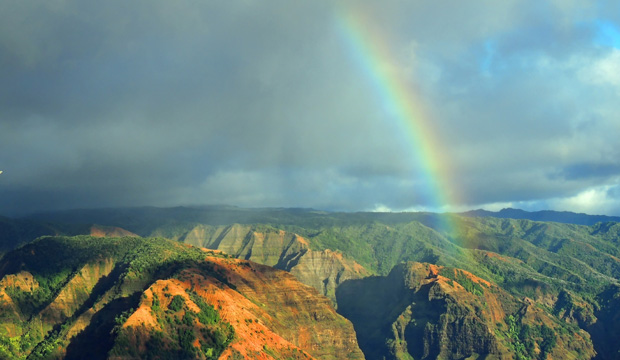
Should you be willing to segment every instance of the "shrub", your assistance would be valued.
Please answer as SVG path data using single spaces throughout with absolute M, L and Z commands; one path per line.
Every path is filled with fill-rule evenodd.
M 185 302 L 185 299 L 180 295 L 175 295 L 169 305 L 168 308 L 173 311 L 176 312 L 182 309 Z

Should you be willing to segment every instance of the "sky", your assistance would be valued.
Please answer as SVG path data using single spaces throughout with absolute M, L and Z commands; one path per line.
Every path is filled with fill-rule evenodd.
M 225 204 L 247 207 L 300 207 L 344 211 L 455 211 L 514 207 L 532 211 L 546 209 L 620 216 L 620 2 L 559 0 L 513 1 L 302 1 L 82 0 L 0 1 L 0 214 L 11 216 L 58 209 L 153 205 L 158 206 Z

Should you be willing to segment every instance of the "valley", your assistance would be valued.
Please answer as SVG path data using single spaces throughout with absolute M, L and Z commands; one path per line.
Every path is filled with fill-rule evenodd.
M 94 345 L 93 338 L 104 337 L 98 344 L 102 358 L 146 358 L 149 349 L 159 349 L 150 358 L 186 358 L 342 359 L 346 358 L 391 359 L 615 359 L 620 348 L 617 343 L 620 289 L 620 223 L 605 222 L 588 225 L 487 216 L 421 213 L 334 213 L 304 209 L 251 209 L 216 207 L 135 208 L 56 212 L 0 222 L 1 246 L 5 254 L 0 263 L 0 337 L 0 350 L 6 358 L 73 358 Z

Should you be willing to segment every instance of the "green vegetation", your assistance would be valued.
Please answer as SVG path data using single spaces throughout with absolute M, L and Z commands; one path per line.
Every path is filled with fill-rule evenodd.
M 169 309 L 170 310 L 176 312 L 182 309 L 185 302 L 184 298 L 180 295 L 175 295 L 172 300 L 168 307 Z
M 337 250 L 354 259 L 373 273 L 385 275 L 397 264 L 403 261 L 419 261 L 460 268 L 497 283 L 512 293 L 522 296 L 532 296 L 527 280 L 531 279 L 551 286 L 551 291 L 558 292 L 566 288 L 588 294 L 591 299 L 613 279 L 620 280 L 620 263 L 613 258 L 620 258 L 620 226 L 614 223 L 604 223 L 588 226 L 493 218 L 474 218 L 453 216 L 446 222 L 446 216 L 427 213 L 331 213 L 306 209 L 246 209 L 223 206 L 161 209 L 157 208 L 143 208 L 66 212 L 51 214 L 49 220 L 79 223 L 95 223 L 121 227 L 144 236 L 162 236 L 183 241 L 191 230 L 199 224 L 207 238 L 219 233 L 220 229 L 234 223 L 250 225 L 255 231 L 264 232 L 284 230 L 304 236 L 315 250 L 328 249 Z M 486 258 L 480 250 L 503 254 L 509 261 Z M 446 227 L 450 221 L 454 226 Z
M 368 213 L 329 213 L 309 210 L 214 208 L 181 208 L 177 209 L 141 209 L 141 215 L 133 217 L 135 223 L 129 224 L 118 217 L 110 220 L 109 224 L 123 227 L 143 235 L 161 234 L 183 241 L 191 230 L 199 225 L 205 239 L 191 239 L 197 245 L 217 246 L 223 231 L 233 223 L 246 224 L 247 232 L 238 236 L 245 236 L 253 231 L 266 234 L 276 234 L 281 230 L 303 236 L 313 250 L 338 250 L 376 275 L 386 275 L 399 263 L 409 261 L 425 262 L 468 271 L 481 278 L 495 283 L 518 298 L 542 299 L 556 299 L 564 292 L 574 293 L 574 299 L 568 302 L 560 301 L 557 306 L 544 310 L 549 314 L 562 321 L 588 329 L 605 306 L 599 295 L 611 285 L 619 284 L 620 278 L 620 225 L 611 223 L 588 226 L 493 218 L 472 218 L 453 216 L 450 221 L 455 225 L 449 228 L 441 215 L 422 213 L 380 214 Z M 461 273 L 446 276 L 464 287 L 468 292 L 480 296 L 488 290 L 482 285 L 472 281 Z M 595 347 L 601 348 L 605 332 L 601 330 L 599 335 L 593 335 Z M 286 249 L 276 249 L 269 256 L 276 259 L 285 253 Z M 557 331 L 577 331 L 566 327 L 557 327 Z M 247 244 L 247 239 L 240 238 L 238 243 Z M 238 253 L 242 258 L 248 253 Z
M 136 343 L 138 338 L 143 337 L 136 328 L 120 328 L 114 346 L 110 351 L 110 355 L 121 357 L 125 356 L 152 359 L 217 359 L 235 337 L 234 328 L 228 323 L 222 321 L 217 311 L 193 291 L 187 292 L 191 300 L 200 310 L 196 313 L 189 308 L 183 295 L 173 295 L 166 309 L 159 307 L 152 307 L 153 314 L 157 319 L 162 329 L 150 331 L 150 336 L 145 345 L 147 350 L 146 354 L 141 354 Z M 195 347 L 196 342 L 201 346 Z M 166 292 L 164 296 L 171 296 Z
M 505 321 L 508 326 L 506 337 L 508 338 L 511 349 L 514 353 L 517 360 L 536 359 L 546 359 L 556 345 L 557 341 L 556 332 L 545 324 L 531 326 L 527 324 L 522 324 L 522 319 L 509 314 Z M 539 350 L 538 355 L 535 350 L 538 346 Z
M 215 324 L 220 322 L 220 318 L 219 314 L 214 307 L 208 304 L 200 297 L 194 292 L 189 293 L 191 300 L 200 308 L 200 312 L 194 315 L 198 318 L 199 322 L 205 325 L 210 325 Z
M 465 288 L 469 292 L 474 294 L 480 296 L 484 294 L 484 290 L 482 286 L 478 283 L 472 280 L 460 270 L 452 268 L 443 267 L 439 273 L 441 275 L 451 280 L 456 282 Z
M 147 239 L 131 237 L 121 238 L 96 238 L 88 236 L 66 237 L 43 237 L 12 252 L 3 261 L 1 277 L 22 272 L 31 273 L 38 286 L 33 289 L 23 289 L 18 286 L 10 286 L 4 289 L 16 306 L 15 316 L 9 312 L 3 317 L 2 322 L 8 321 L 19 331 L 17 336 L 0 335 L 0 350 L 1 358 L 14 359 L 28 358 L 39 359 L 54 357 L 57 352 L 69 344 L 67 335 L 79 316 L 97 303 L 101 303 L 100 307 L 116 298 L 126 298 L 134 294 L 139 294 L 158 278 L 171 276 L 181 269 L 196 263 L 202 263 L 206 254 L 202 250 L 175 242 L 162 239 Z M 111 259 L 114 263 L 114 269 L 108 277 L 102 278 L 90 292 L 85 294 L 85 301 L 78 309 L 66 309 L 71 312 L 68 316 L 54 317 L 47 320 L 39 314 L 46 309 L 71 280 L 79 276 L 83 268 L 88 264 L 97 264 L 105 259 Z M 115 329 L 106 335 L 110 339 L 101 342 L 111 344 L 115 341 L 127 341 L 120 330 L 123 324 L 133 311 L 130 307 L 119 307 L 110 309 L 113 321 L 108 326 Z M 176 297 L 173 301 L 173 307 L 178 307 L 179 301 Z M 154 308 L 159 307 L 159 300 L 155 300 Z
M 420 213 L 393 214 L 300 212 L 280 210 L 251 211 L 231 210 L 233 219 L 241 223 L 254 219 L 266 221 L 249 224 L 242 236 L 252 233 L 275 234 L 282 230 L 300 235 L 309 240 L 310 248 L 316 250 L 337 250 L 361 264 L 372 273 L 385 276 L 396 264 L 405 261 L 427 262 L 466 270 L 484 279 L 495 282 L 515 295 L 532 296 L 530 282 L 540 282 L 556 293 L 564 289 L 577 291 L 592 298 L 612 281 L 620 279 L 620 251 L 617 240 L 620 236 L 620 226 L 587 226 L 491 218 L 470 218 L 453 216 L 451 222 L 456 225 L 448 229 L 439 215 Z M 217 246 L 229 225 L 217 225 L 205 216 L 200 225 L 203 241 L 192 237 L 192 243 L 203 246 Z M 198 223 L 187 221 L 184 226 L 174 225 L 181 232 L 174 237 L 184 241 L 187 235 Z M 193 214 L 193 221 L 200 221 L 203 213 L 195 209 L 186 210 Z M 273 254 L 264 260 L 280 257 L 286 249 L 273 249 Z M 246 246 L 248 239 L 239 238 L 237 243 Z M 501 254 L 503 258 L 487 256 L 488 252 Z M 152 229 L 153 233 L 159 233 L 166 225 Z M 248 253 L 239 253 L 243 258 Z
M 462 269 L 496 284 L 520 301 L 526 298 L 553 320 L 544 324 L 523 323 L 518 311 L 520 304 L 508 302 L 506 327 L 496 330 L 510 345 L 510 350 L 519 358 L 541 358 L 554 351 L 581 328 L 588 331 L 601 358 L 612 358 L 620 349 L 607 334 L 617 332 L 618 302 L 615 289 L 620 282 L 620 223 L 603 223 L 587 226 L 523 220 L 450 216 L 453 226 L 447 226 L 446 215 L 422 213 L 382 214 L 370 213 L 334 213 L 297 209 L 242 209 L 229 207 L 163 209 L 149 208 L 62 214 L 76 221 L 118 226 L 144 236 L 155 235 L 203 246 L 218 247 L 225 231 L 231 230 L 233 223 L 244 224 L 244 232 L 231 232 L 225 236 L 239 236 L 229 243 L 248 245 L 252 231 L 276 237 L 282 231 L 303 236 L 312 250 L 336 250 L 365 267 L 370 273 L 385 276 L 395 267 L 406 261 L 425 262 L 445 266 L 440 273 L 481 299 L 494 290 L 472 280 L 458 269 Z M 12 324 L 11 332 L 0 333 L 0 357 L 22 357 L 37 348 L 43 353 L 65 340 L 66 330 L 86 308 L 80 309 L 66 319 L 37 328 L 32 321 L 33 317 L 47 307 L 85 264 L 105 258 L 113 258 L 116 268 L 109 282 L 124 284 L 115 288 L 115 296 L 128 296 L 144 289 L 156 278 L 170 278 L 185 266 L 194 266 L 227 283 L 225 277 L 199 261 L 205 255 L 202 251 L 169 241 L 133 238 L 103 239 L 80 236 L 75 238 L 48 237 L 23 246 L 3 259 L 0 276 L 29 271 L 40 285 L 34 290 L 11 286 L 4 289 L 15 305 L 17 311 L 0 314 L 0 320 Z M 221 322 L 216 310 L 209 306 L 197 313 L 185 310 L 185 303 L 175 297 L 168 307 L 174 315 L 170 324 L 189 327 L 191 323 L 214 327 Z M 227 338 L 228 334 L 223 328 L 207 336 L 195 331 L 153 336 L 151 341 L 167 344 L 173 340 L 178 351 L 191 351 L 178 339 L 200 338 L 203 356 L 215 356 L 217 345 L 205 339 Z M 264 260 L 294 259 L 300 250 L 283 248 L 264 249 Z M 89 305 L 109 300 L 111 285 L 95 288 Z M 26 239 L 26 227 L 3 220 L 6 231 Z M 445 315 L 464 318 L 465 312 L 481 313 L 485 306 L 468 304 L 464 313 Z M 393 340 L 393 348 L 404 355 L 409 339 Z M 159 312 L 169 300 L 153 298 L 153 311 Z M 39 225 L 33 233 L 45 234 L 58 227 Z M 251 253 L 226 248 L 233 256 L 248 257 Z M 200 298 L 190 294 L 190 299 L 200 307 Z M 574 358 L 584 349 L 570 348 Z M 508 295 L 497 293 L 501 302 Z M 77 231 L 66 226 L 63 232 Z M 378 301 L 374 307 L 386 306 Z

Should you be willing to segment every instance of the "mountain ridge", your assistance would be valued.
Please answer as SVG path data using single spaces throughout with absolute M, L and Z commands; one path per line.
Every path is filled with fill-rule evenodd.
M 121 238 L 99 238 L 88 236 L 71 237 L 43 237 L 14 251 L 0 261 L 0 299 L 3 309 L 0 318 L 0 357 L 9 359 L 88 358 L 181 358 L 214 359 L 219 357 L 232 359 L 247 358 L 339 359 L 351 355 L 355 360 L 364 358 L 358 347 L 351 323 L 336 313 L 328 300 L 311 287 L 300 283 L 289 273 L 245 260 L 233 259 L 227 255 L 164 239 L 127 237 Z
M 90 220 L 100 235 L 131 234 L 148 237 L 161 237 L 241 260 L 250 260 L 285 270 L 320 293 L 329 297 L 340 313 L 354 321 L 360 346 L 368 358 L 379 356 L 370 349 L 376 348 L 387 359 L 434 358 L 461 359 L 464 355 L 522 359 L 529 358 L 543 359 L 547 353 L 555 357 L 613 359 L 620 347 L 611 335 L 620 333 L 614 319 L 620 318 L 617 299 L 620 295 L 620 222 L 600 222 L 590 225 L 472 215 L 420 213 L 334 213 L 305 209 L 251 209 L 208 207 L 207 208 L 135 209 L 92 211 L 80 217 L 69 211 L 55 219 Z M 348 289 L 355 289 L 357 306 L 375 314 L 382 322 L 373 325 L 349 312 L 351 301 L 341 300 Z M 392 281 L 388 292 L 385 284 L 403 264 L 427 264 L 428 269 L 407 280 Z M 93 233 L 92 224 L 56 224 L 47 219 L 28 219 L 23 221 L 48 224 L 49 228 L 72 232 L 83 231 Z M 494 284 L 499 290 L 494 292 L 499 298 L 488 297 L 481 282 Z M 528 212 L 504 210 L 503 215 L 526 216 Z M 502 310 L 487 311 L 484 304 L 499 303 Z M 431 317 L 420 317 L 420 309 L 434 309 Z M 374 301 L 370 294 L 389 294 L 393 296 Z M 22 281 L 24 287 L 31 286 L 25 278 L 11 278 L 6 281 Z M 416 281 L 434 294 L 420 293 Z M 535 342 L 527 342 L 529 331 L 534 331 Z M 462 336 L 455 330 L 468 323 Z M 447 228 L 444 217 L 449 217 L 453 226 Z M 419 322 L 431 323 L 428 332 Z M 377 328 L 376 332 L 364 333 L 365 328 Z M 454 269 L 447 273 L 430 269 Z M 16 297 L 15 306 L 24 306 Z M 478 348 L 478 339 L 487 345 Z M 414 350 L 419 346 L 433 350 Z M 142 287 L 138 281 L 132 289 Z
M 620 217 L 616 216 L 598 215 L 593 215 L 582 213 L 578 213 L 567 211 L 541 210 L 531 212 L 519 209 L 509 208 L 505 208 L 496 212 L 480 209 L 459 213 L 461 215 L 471 217 L 491 217 L 500 218 L 525 219 L 535 221 L 549 221 L 569 224 L 586 225 L 593 225 L 600 222 L 620 222 Z

